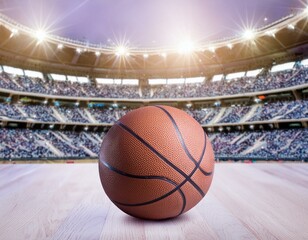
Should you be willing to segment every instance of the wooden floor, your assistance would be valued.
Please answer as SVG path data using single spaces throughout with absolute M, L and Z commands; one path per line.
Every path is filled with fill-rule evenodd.
M 224 163 L 216 164 L 213 184 L 208 194 L 196 207 L 187 213 L 173 220 L 156 222 L 136 219 L 123 213 L 112 204 L 104 193 L 99 180 L 97 164 L 22 164 L 14 165 L 6 164 L 0 165 L 0 240 L 33 239 L 156 239 L 308 239 L 308 164 L 292 164 L 264 163 L 252 164 Z

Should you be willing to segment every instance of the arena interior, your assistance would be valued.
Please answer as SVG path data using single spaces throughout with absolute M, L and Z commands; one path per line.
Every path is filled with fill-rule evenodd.
M 179 49 L 173 48 L 148 48 L 102 47 L 97 45 L 35 31 L 0 13 L 0 125 L 0 191 L 0 239 L 307 239 L 308 207 L 308 90 L 308 10 L 302 9 L 245 35 L 221 40 L 192 49 L 188 44 Z M 214 179 L 209 192 L 197 207 L 180 217 L 162 222 L 145 221 L 132 218 L 119 211 L 105 196 L 98 177 L 97 161 L 102 141 L 113 124 L 128 112 L 143 106 L 166 105 L 176 107 L 185 111 L 199 122 L 209 137 L 215 153 L 216 162 Z

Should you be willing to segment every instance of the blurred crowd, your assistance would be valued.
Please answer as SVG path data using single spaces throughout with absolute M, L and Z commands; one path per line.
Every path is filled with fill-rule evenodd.
M 274 73 L 263 74 L 259 76 L 255 77 L 243 77 L 238 79 L 234 79 L 229 81 L 224 80 L 215 82 L 211 81 L 206 81 L 203 83 L 194 84 L 176 85 L 162 85 L 152 90 L 153 93 L 151 97 L 154 98 L 182 98 L 205 97 L 232 95 L 244 93 L 255 92 L 290 87 L 303 84 L 308 83 L 308 68 L 302 68 L 300 69 L 292 70 Z
M 253 106 L 236 106 L 226 107 L 206 108 L 199 110 L 188 110 L 193 117 L 201 124 L 205 125 L 209 124 L 226 123 L 253 122 L 260 121 L 264 121 L 284 119 L 308 119 L 308 100 L 297 100 L 295 101 L 281 101 L 269 103 L 252 105 Z
M 172 85 L 150 86 L 143 87 L 127 85 L 95 85 L 88 83 L 77 83 L 54 81 L 37 78 L 30 78 L 26 76 L 11 76 L 4 72 L 0 73 L 0 88 L 32 93 L 79 97 L 120 98 L 135 99 L 146 98 L 182 98 L 207 97 L 238 94 L 290 87 L 308 83 L 308 68 L 302 68 L 275 73 L 264 73 L 256 77 L 245 77 L 228 81 L 206 81 L 202 83 Z M 65 157 L 78 158 L 97 157 L 101 142 L 106 132 L 87 132 L 23 129 L 0 128 L 0 159 L 67 158 Z M 287 130 L 222 132 L 209 134 L 217 158 L 237 156 L 253 158 L 287 158 L 308 159 L 308 129 L 289 129 Z M 0 106 L 0 120 L 18 120 L 49 123 L 104 123 L 113 124 L 131 109 L 98 107 L 60 106 L 51 106 L 43 104 L 34 104 L 2 102 Z M 184 110 L 196 119 L 200 124 L 205 125 L 232 123 L 267 121 L 285 119 L 292 119 L 296 120 L 308 118 L 308 100 L 263 102 L 248 106 L 212 107 L 200 109 L 188 108 Z
M 149 86 L 143 87 L 128 85 L 115 85 L 83 83 L 64 81 L 55 81 L 36 78 L 32 78 L 25 76 L 13 76 L 9 75 L 4 72 L 0 73 L 0 88 L 16 90 L 17 91 L 64 96 L 85 97 L 110 98 L 138 99 L 142 98 L 146 99 L 151 98 L 181 98 L 208 97 L 237 94 L 262 91 L 290 87 L 303 84 L 308 83 L 308 68 L 302 68 L 274 73 L 264 73 L 256 77 L 243 77 L 238 79 L 217 81 L 206 81 L 202 83 L 176 84 L 168 85 Z
M 47 130 L 11 129 L 0 128 L 0 159 L 24 159 L 47 158 L 64 158 L 66 157 L 75 158 L 98 157 L 100 146 L 105 133 L 91 132 L 55 131 Z M 221 133 L 210 133 L 209 137 L 212 143 L 216 158 L 239 156 L 237 157 L 261 158 L 265 159 L 269 158 L 278 159 L 290 158 L 301 159 L 308 159 L 308 129 L 288 129 L 288 130 L 256 131 Z
M 104 132 L 100 133 L 75 132 L 63 131 L 41 130 L 19 129 L 14 129 L 0 128 L 0 159 L 14 159 L 57 158 L 73 157 L 84 158 L 98 155 L 100 146 L 102 139 L 105 134 Z
M 308 100 L 298 100 L 296 101 L 281 101 L 270 103 L 251 105 L 253 106 L 242 106 L 220 107 L 199 109 L 186 109 L 187 112 L 197 120 L 200 124 L 205 125 L 209 124 L 230 123 L 249 122 L 264 121 L 284 119 L 303 119 L 308 118 Z M 0 118 L 8 119 L 25 120 L 44 122 L 64 122 L 87 123 L 114 123 L 129 111 L 129 109 L 115 108 L 92 108 L 70 107 L 53 107 L 46 105 L 11 104 L 4 103 L 0 103 Z
M 215 133 L 209 135 L 217 158 L 224 157 L 240 157 L 257 158 L 265 159 L 270 158 L 279 160 L 280 159 L 290 158 L 299 159 L 304 159 L 308 160 L 308 129 L 290 129 L 286 130 L 257 131 L 250 132 L 250 131 L 245 132 Z

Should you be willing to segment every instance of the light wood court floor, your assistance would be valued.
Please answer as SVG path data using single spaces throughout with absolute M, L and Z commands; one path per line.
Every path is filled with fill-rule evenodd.
M 104 193 L 99 180 L 97 164 L 20 164 L 14 165 L 4 164 L 0 165 L 0 240 L 40 239 L 175 239 L 308 239 L 308 164 L 295 164 L 262 163 L 254 164 L 224 163 L 216 164 L 213 184 L 207 196 L 193 209 L 184 215 L 172 220 L 159 222 L 139 220 L 124 214 L 111 203 Z

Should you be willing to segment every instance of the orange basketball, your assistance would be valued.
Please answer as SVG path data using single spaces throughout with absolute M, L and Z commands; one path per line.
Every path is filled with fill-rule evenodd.
M 107 133 L 101 146 L 99 160 L 99 172 L 102 185 L 107 195 L 116 206 L 126 213 L 135 217 L 147 219 L 164 219 L 176 217 L 194 207 L 206 194 L 212 181 L 214 166 L 214 155 L 210 141 L 198 122 L 182 110 L 167 106 L 148 106 L 130 112 L 120 119 Z

